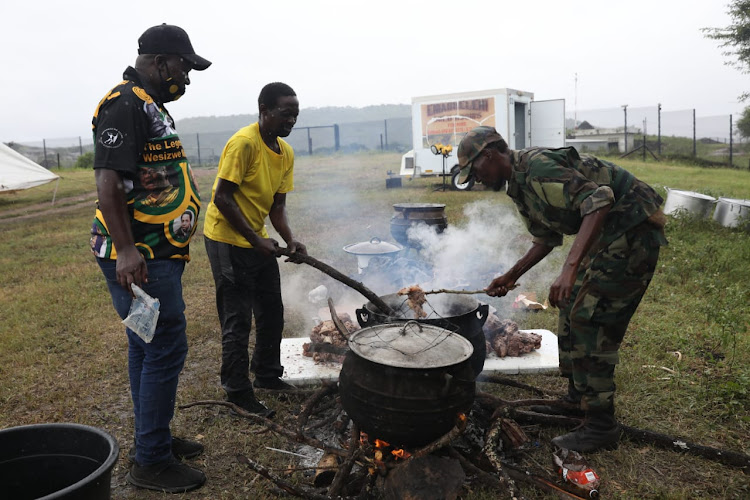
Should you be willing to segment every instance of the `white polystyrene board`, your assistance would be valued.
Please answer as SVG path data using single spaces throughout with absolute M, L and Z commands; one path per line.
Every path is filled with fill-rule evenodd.
M 541 348 L 518 357 L 511 357 L 499 358 L 492 352 L 485 361 L 483 374 L 503 374 L 544 373 L 557 371 L 559 362 L 557 340 L 557 336 L 550 330 L 536 329 L 522 331 L 536 333 L 542 336 Z M 288 338 L 282 339 L 281 348 L 281 363 L 284 367 L 283 380 L 298 386 L 315 384 L 324 381 L 337 381 L 341 367 L 339 363 L 315 363 L 311 357 L 303 356 L 303 343 L 310 342 L 310 338 Z

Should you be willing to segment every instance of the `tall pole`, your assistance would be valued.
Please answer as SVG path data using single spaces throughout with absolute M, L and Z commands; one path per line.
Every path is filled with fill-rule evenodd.
M 693 158 L 697 157 L 696 138 L 696 116 L 695 109 L 693 109 Z
M 200 142 L 199 133 L 196 133 L 197 150 L 198 158 L 198 165 L 199 167 L 202 166 L 201 163 L 200 144 Z
M 574 106 L 574 129 L 576 128 L 578 124 L 577 119 L 577 111 L 578 81 L 578 75 L 579 74 L 575 73 L 575 80 L 574 78 L 575 84 Z
M 657 107 L 658 125 L 657 151 L 659 156 L 661 156 L 661 104 L 659 103 Z
M 47 157 L 46 140 L 47 139 L 43 139 L 43 146 L 44 160 L 44 164 L 45 168 L 49 169 Z
M 733 133 L 732 118 L 732 114 L 730 114 L 729 117 L 729 133 L 730 131 L 729 138 L 729 164 L 730 168 L 732 166 L 733 156 L 733 138 L 732 131 Z
M 388 132 L 387 119 L 385 119 L 384 122 L 385 143 L 385 149 L 388 149 Z
M 624 110 L 624 153 L 628 153 L 628 136 L 627 115 L 627 109 L 628 105 L 627 104 L 622 106 Z

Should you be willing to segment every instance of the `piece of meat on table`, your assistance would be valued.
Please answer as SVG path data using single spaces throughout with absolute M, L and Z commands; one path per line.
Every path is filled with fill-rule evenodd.
M 516 322 L 508 319 L 500 319 L 495 313 L 490 313 L 483 327 L 487 344 L 487 353 L 495 352 L 498 357 L 503 358 L 507 356 L 516 357 L 530 352 L 541 347 L 542 336 L 532 332 L 526 332 L 520 331 Z
M 307 357 L 312 357 L 316 363 L 336 362 L 342 363 L 345 355 L 335 352 L 348 347 L 348 342 L 346 338 L 342 336 L 332 320 L 326 320 L 313 327 L 310 335 L 311 343 L 303 343 L 303 355 Z M 360 329 L 358 325 L 355 324 L 347 313 L 339 313 L 338 317 L 350 333 Z M 326 350 L 320 346 L 330 346 L 334 349 Z

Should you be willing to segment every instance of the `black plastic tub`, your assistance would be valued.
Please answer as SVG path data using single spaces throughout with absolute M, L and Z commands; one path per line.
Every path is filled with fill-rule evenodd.
M 100 429 L 84 425 L 67 423 L 25 425 L 0 430 L 0 497 L 16 500 L 36 499 L 51 500 L 101 500 L 110 498 L 111 473 L 119 454 L 119 446 L 112 436 Z

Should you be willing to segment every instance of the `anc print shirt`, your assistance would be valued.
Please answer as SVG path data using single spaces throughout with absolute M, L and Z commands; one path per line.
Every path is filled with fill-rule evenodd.
M 136 246 L 146 259 L 176 258 L 189 261 L 189 242 L 196 229 L 200 205 L 199 193 L 181 142 L 175 131 L 173 119 L 162 105 L 154 100 L 143 88 L 134 69 L 129 67 L 124 74 L 124 81 L 111 90 L 98 105 L 92 122 L 95 146 L 94 168 L 106 168 L 116 170 L 123 175 L 132 231 Z M 117 255 L 98 203 L 91 233 L 90 247 L 97 257 L 116 260 Z

